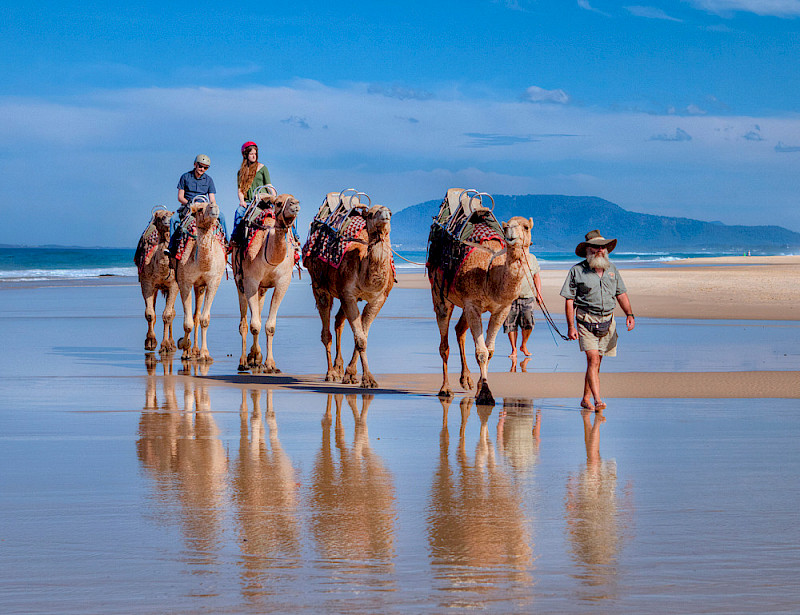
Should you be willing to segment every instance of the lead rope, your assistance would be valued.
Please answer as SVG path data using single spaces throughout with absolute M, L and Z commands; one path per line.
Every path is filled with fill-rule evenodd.
M 555 344 L 559 345 L 553 334 L 553 330 L 565 341 L 569 341 L 569 337 L 562 334 L 556 325 L 546 306 L 543 298 L 536 287 L 527 257 L 524 259 L 525 273 L 530 276 L 530 283 L 536 295 L 536 300 L 547 322 L 551 328 L 551 335 L 553 338 Z

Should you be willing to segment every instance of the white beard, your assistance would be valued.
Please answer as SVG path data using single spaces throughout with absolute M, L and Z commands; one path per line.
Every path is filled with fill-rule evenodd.
M 606 255 L 596 254 L 592 257 L 587 256 L 587 261 L 590 268 L 595 269 L 599 269 L 605 271 L 610 267 L 610 262 Z

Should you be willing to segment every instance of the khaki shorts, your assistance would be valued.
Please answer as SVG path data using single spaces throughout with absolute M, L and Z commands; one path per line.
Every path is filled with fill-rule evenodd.
M 617 336 L 615 320 L 612 315 L 603 317 L 587 313 L 581 310 L 576 310 L 576 315 L 578 319 L 588 322 L 602 322 L 611 319 L 611 326 L 608 334 L 600 338 L 593 334 L 585 327 L 579 323 L 576 323 L 579 337 L 579 343 L 581 351 L 592 350 L 598 351 L 601 356 L 606 356 L 611 357 L 616 356 L 618 336 Z

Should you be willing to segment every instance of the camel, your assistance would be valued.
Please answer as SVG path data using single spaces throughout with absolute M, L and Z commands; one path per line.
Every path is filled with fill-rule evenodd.
M 183 350 L 181 359 L 194 359 L 209 363 L 213 361 L 207 346 L 207 333 L 210 321 L 211 306 L 225 270 L 227 261 L 227 247 L 221 227 L 218 223 L 219 209 L 217 204 L 195 200 L 190 206 L 196 225 L 196 235 L 191 236 L 186 243 L 182 257 L 176 261 L 175 272 L 184 312 L 184 335 L 178 342 L 178 347 Z M 192 309 L 192 291 L 194 295 L 195 306 L 194 313 Z M 198 329 L 201 334 L 201 345 L 198 347 Z M 193 329 L 194 337 L 190 339 Z
M 321 339 L 326 351 L 327 364 L 326 381 L 341 381 L 345 384 L 357 384 L 357 361 L 360 356 L 363 374 L 360 386 L 364 388 L 376 388 L 378 384 L 369 370 L 366 349 L 370 326 L 384 304 L 394 284 L 394 270 L 390 240 L 390 225 L 391 213 L 388 208 L 378 205 L 368 207 L 361 204 L 359 197 L 362 193 L 344 196 L 344 193 L 329 193 L 312 227 L 312 231 L 303 251 L 304 263 L 310 274 L 317 308 L 322 322 Z M 315 229 L 320 233 L 336 229 L 319 218 L 323 212 L 333 212 L 325 219 L 336 224 L 342 219 L 341 230 L 352 217 L 363 216 L 366 225 L 353 240 L 348 243 L 337 267 L 324 260 L 320 244 L 335 242 L 333 236 L 315 235 Z M 354 353 L 345 371 L 341 351 L 341 340 L 345 317 L 349 321 L 354 337 Z M 331 357 L 330 317 L 334 299 L 340 299 L 340 308 L 335 317 L 336 353 L 334 362 Z M 367 301 L 363 311 L 359 313 L 358 300 Z
M 483 405 L 495 405 L 488 382 L 488 363 L 494 352 L 496 336 L 518 294 L 521 281 L 529 271 L 526 254 L 531 241 L 532 220 L 516 216 L 502 225 L 504 240 L 494 237 L 473 246 L 459 266 L 446 271 L 436 262 L 444 259 L 440 256 L 448 250 L 443 244 L 447 239 L 443 232 L 435 233 L 434 226 L 451 232 L 459 227 L 458 219 L 471 224 L 491 212 L 488 208 L 478 205 L 483 195 L 473 190 L 449 189 L 443 207 L 448 207 L 457 224 L 433 222 L 429 249 L 428 268 L 434 309 L 441 338 L 439 349 L 443 364 L 443 382 L 438 396 L 451 397 L 453 393 L 449 385 L 447 365 L 449 354 L 448 329 L 451 316 L 456 305 L 463 310 L 455 328 L 461 359 L 460 385 L 466 390 L 472 389 L 472 380 L 466 364 L 465 341 L 467 328 L 471 331 L 475 344 L 475 354 L 480 370 L 480 376 L 476 389 L 476 403 Z M 490 315 L 485 337 L 482 328 L 482 314 L 488 311 Z
M 277 196 L 264 194 L 260 199 L 261 204 L 274 208 L 274 216 L 266 218 L 262 227 L 256 231 L 249 245 L 233 245 L 231 256 L 238 293 L 240 312 L 239 332 L 242 338 L 242 351 L 238 371 L 259 370 L 268 373 L 279 373 L 273 354 L 273 338 L 275 334 L 277 311 L 291 281 L 295 251 L 290 229 L 300 210 L 299 201 L 289 193 Z M 269 311 L 265 327 L 267 356 L 263 366 L 259 338 L 261 327 L 261 317 L 267 290 L 273 288 Z M 247 351 L 247 338 L 248 328 L 254 338 L 249 355 Z M 250 311 L 250 322 L 248 327 L 247 317 L 248 307 Z
M 155 329 L 156 314 L 155 307 L 159 291 L 165 296 L 166 302 L 162 316 L 163 328 L 162 342 L 159 348 L 159 353 L 171 353 L 177 349 L 173 338 L 172 325 L 175 315 L 174 305 L 179 292 L 174 273 L 170 266 L 169 256 L 164 253 L 169 243 L 170 233 L 170 218 L 174 213 L 163 209 L 154 211 L 149 225 L 140 238 L 134 261 L 137 266 L 140 285 L 145 304 L 145 316 L 148 326 L 144 347 L 148 351 L 155 351 L 157 344 Z

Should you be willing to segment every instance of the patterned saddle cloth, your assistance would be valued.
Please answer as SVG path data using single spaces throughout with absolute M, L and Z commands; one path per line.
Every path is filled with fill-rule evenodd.
M 134 263 L 137 267 L 139 273 L 141 274 L 145 265 L 149 262 L 159 242 L 159 234 L 155 225 L 151 221 L 140 237 L 134 257 Z
M 331 227 L 317 220 L 314 220 L 308 239 L 302 251 L 304 261 L 314 256 L 336 268 L 340 266 L 347 249 L 352 242 L 357 239 L 362 230 L 366 227 L 366 221 L 361 215 L 353 215 L 345 220 L 338 233 Z
M 267 220 L 276 218 L 274 209 L 271 207 L 263 209 L 258 208 L 250 216 L 243 218 L 235 229 L 232 235 L 232 241 L 245 247 L 244 252 L 248 251 L 254 239 L 257 232 L 265 229 L 265 224 Z M 229 246 L 229 252 L 233 249 Z
M 194 240 L 197 236 L 197 226 L 193 214 L 189 222 L 184 228 L 185 229 L 181 237 L 175 256 L 177 260 L 181 260 L 185 254 L 190 240 Z M 217 222 L 214 228 L 214 237 L 224 249 L 226 254 L 228 250 L 228 243 L 221 225 Z

